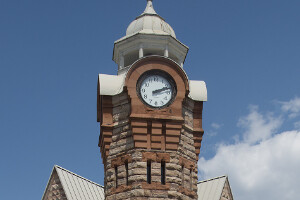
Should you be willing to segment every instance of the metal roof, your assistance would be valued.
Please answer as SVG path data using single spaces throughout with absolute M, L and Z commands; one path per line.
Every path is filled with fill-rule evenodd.
M 211 179 L 210 179 L 203 181 L 198 182 L 197 186 L 198 188 L 197 195 L 198 193 L 198 199 L 201 200 L 220 200 L 222 192 L 226 182 L 227 178 L 227 176 L 220 176 L 222 177 L 218 177 Z
M 152 1 L 148 0 L 147 5 L 145 11 L 132 22 L 130 24 L 127 29 L 126 34 L 126 36 L 131 36 L 137 33 L 151 34 L 154 35 L 171 35 L 172 37 L 176 38 L 175 32 L 174 31 L 172 27 L 161 17 L 156 13 L 153 7 Z
M 115 75 L 99 74 L 98 77 L 98 82 L 100 91 L 100 95 L 106 95 L 113 96 L 122 93 L 123 91 L 125 76 L 126 75 Z
M 190 91 L 189 96 L 190 98 L 196 101 L 207 101 L 207 92 L 206 83 L 204 81 L 200 81 L 190 80 L 189 83 L 189 87 Z
M 105 200 L 105 195 L 103 186 L 102 186 L 87 179 L 78 175 L 59 166 L 55 165 L 53 169 L 42 199 L 43 200 L 48 200 L 57 199 L 52 197 L 48 198 L 47 192 L 51 191 L 51 183 L 50 183 L 53 178 L 55 179 L 58 177 L 59 181 L 55 183 L 61 184 L 63 191 L 62 193 L 65 197 L 61 199 L 74 200 Z M 230 189 L 227 175 L 214 178 L 198 182 L 197 185 L 198 190 L 197 192 L 198 196 L 198 200 L 220 200 L 224 189 L 227 183 Z M 230 192 L 231 195 L 231 189 Z
M 42 199 L 44 200 L 49 186 L 50 181 L 52 177 L 55 173 L 56 172 L 65 194 L 68 200 L 104 200 L 105 198 L 104 190 L 103 186 L 102 186 L 87 179 L 78 175 L 59 166 L 55 165 L 53 169 L 47 186 L 43 196 Z

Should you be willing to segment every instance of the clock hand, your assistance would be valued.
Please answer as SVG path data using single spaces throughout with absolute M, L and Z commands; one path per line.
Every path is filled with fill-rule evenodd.
M 152 93 L 153 95 L 160 92 L 161 92 L 172 88 L 164 87 L 163 88 L 152 91 Z

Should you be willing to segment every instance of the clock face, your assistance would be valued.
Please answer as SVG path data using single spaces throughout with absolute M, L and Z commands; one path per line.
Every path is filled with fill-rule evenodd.
M 139 96 L 142 100 L 145 103 L 149 106 L 155 108 L 161 108 L 165 107 L 169 105 L 173 102 L 174 99 L 176 94 L 176 90 L 175 83 L 171 77 L 167 74 L 163 72 L 159 71 L 150 71 L 143 75 L 142 75 L 138 82 L 138 84 L 137 91 Z

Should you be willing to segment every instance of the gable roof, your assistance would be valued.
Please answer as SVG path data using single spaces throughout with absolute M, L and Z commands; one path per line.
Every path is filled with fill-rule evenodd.
M 55 165 L 53 169 L 49 180 L 46 188 L 43 195 L 42 200 L 62 199 L 75 200 L 98 200 L 105 199 L 104 188 L 100 185 L 89 180 L 76 174 L 65 169 L 59 166 Z
M 227 176 L 222 176 L 202 181 L 198 182 L 197 186 L 198 190 L 197 189 L 198 199 L 213 200 L 220 200 L 222 196 L 226 198 L 224 199 L 228 199 L 233 200 L 233 198 L 230 187 L 229 183 L 228 178 Z
M 58 199 L 65 200 L 105 200 L 104 187 L 98 184 L 78 175 L 59 166 L 55 165 L 53 169 L 47 185 L 43 195 L 42 200 L 54 200 Z M 219 200 L 224 199 L 233 200 L 232 194 L 227 176 L 222 176 L 202 181 L 197 183 L 197 188 L 198 200 Z

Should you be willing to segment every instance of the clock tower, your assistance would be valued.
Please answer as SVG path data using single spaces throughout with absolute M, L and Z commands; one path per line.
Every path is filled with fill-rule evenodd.
M 98 78 L 97 101 L 97 119 L 100 124 L 100 130 L 99 145 L 105 170 L 105 194 L 107 200 L 115 199 L 197 199 L 197 164 L 203 134 L 202 123 L 202 114 L 203 102 L 207 100 L 207 90 L 204 82 L 189 80 L 183 68 L 184 62 L 189 48 L 178 40 L 172 27 L 160 16 L 154 10 L 152 1 L 148 0 L 145 11 L 132 22 L 127 28 L 126 35 L 114 43 L 113 60 L 118 64 L 118 75 L 112 75 L 100 74 Z

